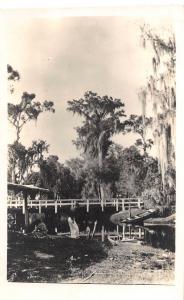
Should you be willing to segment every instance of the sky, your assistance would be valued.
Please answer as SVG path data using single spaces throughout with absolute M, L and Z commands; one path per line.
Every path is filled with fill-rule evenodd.
M 15 13 L 7 20 L 6 33 L 6 60 L 14 69 L 18 70 L 21 76 L 20 81 L 14 84 L 15 90 L 13 95 L 8 94 L 8 102 L 18 103 L 23 92 L 36 93 L 36 101 L 52 100 L 55 105 L 55 113 L 42 113 L 36 122 L 32 121 L 23 128 L 20 141 L 26 146 L 31 145 L 32 140 L 43 139 L 50 145 L 49 154 L 58 155 L 62 162 L 79 155 L 72 142 L 76 137 L 75 127 L 81 125 L 81 118 L 67 111 L 67 101 L 81 98 L 86 91 L 92 90 L 101 96 L 106 95 L 121 99 L 125 104 L 125 109 L 127 116 L 131 114 L 141 114 L 141 104 L 138 98 L 138 92 L 141 86 L 145 85 L 146 79 L 152 71 L 151 60 L 152 54 L 150 50 L 142 47 L 140 36 L 140 25 L 149 20 L 149 24 L 161 28 L 172 22 L 169 18 L 158 17 L 156 23 L 154 18 L 138 16 L 92 16 L 64 17 L 60 15 L 54 17 L 32 14 L 19 15 Z M 112 139 L 125 147 L 132 144 L 137 136 L 119 134 Z M 15 139 L 15 133 L 9 125 L 8 136 L 8 142 L 12 143 Z

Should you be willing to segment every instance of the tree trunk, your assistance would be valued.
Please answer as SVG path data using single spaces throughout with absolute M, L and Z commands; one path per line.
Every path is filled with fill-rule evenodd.
M 16 142 L 19 143 L 20 137 L 20 128 L 18 127 L 16 127 L 16 133 L 17 137 Z
M 12 183 L 15 183 L 16 179 L 15 172 L 15 164 L 13 164 L 11 171 L 11 175 Z
M 101 172 L 103 165 L 103 160 L 102 145 L 102 140 L 105 133 L 106 132 L 102 132 L 99 137 L 98 142 L 98 159 L 99 169 Z M 104 187 L 102 181 L 102 179 L 100 179 L 99 182 L 100 194 L 102 206 L 103 208 L 104 200 Z

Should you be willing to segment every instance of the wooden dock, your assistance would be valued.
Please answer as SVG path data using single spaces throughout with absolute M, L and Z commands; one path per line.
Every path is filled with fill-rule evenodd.
M 59 212 L 58 211 L 58 208 L 66 207 L 67 206 L 73 208 L 78 206 L 81 207 L 86 207 L 86 211 L 89 212 L 90 208 L 94 206 L 100 206 L 103 212 L 105 207 L 115 207 L 115 208 L 117 212 L 122 210 L 122 211 L 126 210 L 130 208 L 142 208 L 144 207 L 144 203 L 140 197 L 136 198 L 114 198 L 106 199 L 103 203 L 98 199 L 45 199 L 33 200 L 27 199 L 27 207 L 30 208 L 37 208 L 40 214 L 42 212 L 42 208 L 53 207 L 54 207 L 55 213 Z M 24 199 L 23 199 L 19 197 L 12 196 L 8 196 L 7 203 L 8 208 L 21 208 L 24 215 L 25 211 Z

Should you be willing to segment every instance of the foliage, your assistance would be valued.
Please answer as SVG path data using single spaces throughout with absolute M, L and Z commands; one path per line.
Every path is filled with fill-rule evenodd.
M 20 134 L 23 128 L 26 123 L 31 121 L 32 120 L 37 120 L 37 119 L 41 112 L 48 111 L 53 112 L 55 111 L 53 107 L 54 103 L 51 101 L 47 101 L 47 100 L 42 103 L 41 103 L 37 101 L 32 101 L 35 99 L 36 95 L 34 94 L 30 94 L 26 92 L 24 92 L 21 98 L 20 104 L 16 104 L 8 103 L 8 119 L 11 124 L 15 127 L 16 131 L 16 141 L 19 142 L 20 138 Z
M 10 92 L 11 93 L 15 92 L 14 91 L 14 86 L 12 82 L 18 81 L 20 79 L 20 75 L 18 71 L 14 70 L 12 66 L 11 65 L 7 65 L 8 80 L 10 83 L 10 88 L 9 86 Z
M 40 163 L 40 178 L 43 186 L 46 187 L 54 193 L 54 197 L 57 198 L 57 197 L 62 198 L 80 198 L 81 196 L 81 192 L 83 179 L 79 178 L 77 179 L 72 173 L 69 168 L 60 163 L 58 157 L 53 155 L 50 155 Z
M 165 173 L 169 165 L 175 168 L 175 125 L 176 103 L 176 80 L 175 76 L 176 72 L 176 47 L 174 34 L 171 32 L 163 32 L 162 36 L 157 32 L 145 25 L 140 29 L 144 47 L 151 46 L 153 53 L 152 61 L 153 69 L 153 74 L 151 74 L 145 87 L 141 89 L 140 97 L 144 101 L 143 106 L 145 106 L 149 98 L 153 106 L 153 113 L 154 117 L 153 122 L 153 128 L 155 143 L 159 151 L 158 156 L 160 164 L 163 184 L 165 186 Z
M 78 100 L 68 101 L 68 110 L 78 114 L 84 118 L 83 126 L 76 128 L 77 132 L 80 139 L 81 147 L 86 153 L 87 149 L 93 157 L 98 157 L 98 145 L 100 144 L 103 148 L 111 136 L 117 132 L 122 130 L 122 124 L 120 118 L 125 116 L 123 108 L 124 106 L 120 99 L 114 99 L 111 97 L 105 96 L 101 97 L 96 93 L 89 91 L 84 94 L 84 98 Z
M 130 115 L 129 120 L 128 118 L 125 122 L 124 134 L 127 133 L 132 132 L 137 134 L 142 138 L 137 139 L 135 145 L 142 150 L 145 156 L 147 155 L 147 149 L 151 148 L 153 144 L 153 143 L 152 139 L 146 139 L 146 128 L 150 126 L 152 123 L 152 119 L 150 116 L 149 118 L 144 116 L 132 115 Z
M 78 135 L 78 139 L 76 143 L 78 147 L 82 149 L 84 153 L 91 156 L 91 160 L 92 159 L 98 158 L 98 168 L 100 172 L 103 172 L 103 161 L 107 153 L 109 147 L 111 143 L 110 137 L 119 132 L 123 130 L 124 125 L 121 121 L 121 117 L 125 117 L 124 110 L 124 103 L 119 99 L 114 99 L 111 97 L 106 96 L 100 97 L 98 94 L 91 91 L 89 91 L 84 94 L 84 98 L 81 98 L 77 100 L 68 101 L 68 110 L 79 115 L 79 116 L 83 117 L 83 126 L 76 128 Z M 100 198 L 104 200 L 104 188 L 103 184 L 102 179 L 99 178 L 99 182 Z
M 45 142 L 47 141 L 40 140 L 38 141 L 33 141 L 31 146 L 28 149 L 20 143 L 17 142 L 17 141 L 12 144 L 11 143 L 8 147 L 8 155 L 9 159 L 8 170 L 8 179 L 10 182 L 23 183 L 24 183 L 27 177 L 32 173 L 34 165 L 35 166 L 39 166 L 39 165 L 43 159 L 44 153 L 48 152 L 48 149 L 49 145 Z
M 54 103 L 46 100 L 42 103 L 34 100 L 36 96 L 34 93 L 30 94 L 25 91 L 22 95 L 21 100 L 18 104 L 8 103 L 8 119 L 11 125 L 15 128 L 16 132 L 16 139 L 14 143 L 9 145 L 8 148 L 9 163 L 8 168 L 8 180 L 14 182 L 23 183 L 28 180 L 33 172 L 33 167 L 37 166 L 38 168 L 43 158 L 44 152 L 48 152 L 49 145 L 44 140 L 33 141 L 31 146 L 27 149 L 20 142 L 20 134 L 23 128 L 26 124 L 32 120 L 37 120 L 38 116 L 44 111 L 55 112 Z M 10 82 L 15 81 L 20 79 L 19 73 L 13 69 L 10 65 L 7 65 L 8 79 Z M 13 93 L 14 87 L 10 85 L 10 92 Z
M 120 170 L 120 175 L 119 179 L 116 183 L 117 193 L 125 197 L 141 196 L 144 192 L 146 190 L 150 191 L 154 185 L 156 189 L 160 194 L 161 188 L 161 177 L 159 171 L 158 164 L 157 160 L 147 155 L 146 158 L 141 154 L 135 146 L 133 146 L 124 149 L 119 153 L 119 157 L 118 161 Z

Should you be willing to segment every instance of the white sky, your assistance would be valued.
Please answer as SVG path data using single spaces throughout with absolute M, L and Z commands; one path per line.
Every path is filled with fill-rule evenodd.
M 24 127 L 21 136 L 21 142 L 26 146 L 30 145 L 32 140 L 41 139 L 46 140 L 50 145 L 50 154 L 58 155 L 62 161 L 78 155 L 75 146 L 71 143 L 76 136 L 74 127 L 80 124 L 81 119 L 66 110 L 68 100 L 76 99 L 82 97 L 85 91 L 92 90 L 102 96 L 106 94 L 113 97 L 120 98 L 125 102 L 126 115 L 133 114 L 141 114 L 141 104 L 138 99 L 137 93 L 139 88 L 145 84 L 147 76 L 151 73 L 151 52 L 142 48 L 140 40 L 140 31 L 139 26 L 148 20 L 152 24 L 159 26 L 160 30 L 172 21 L 162 17 L 155 20 L 147 15 L 143 18 L 138 16 L 100 17 L 47 17 L 26 14 L 18 16 L 15 12 L 8 19 L 6 29 L 6 57 L 7 63 L 20 72 L 21 77 L 20 82 L 15 83 L 15 92 L 7 101 L 15 103 L 20 99 L 23 92 L 35 93 L 38 101 L 50 100 L 54 101 L 56 110 L 55 114 L 47 113 L 40 115 L 37 123 L 31 122 Z M 125 146 L 132 144 L 133 137 L 129 135 L 125 136 L 121 134 L 115 137 L 115 141 Z M 8 141 L 12 143 L 15 138 L 15 134 L 10 127 Z

